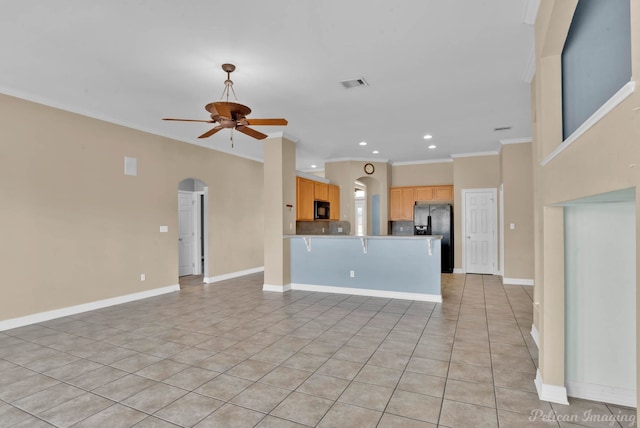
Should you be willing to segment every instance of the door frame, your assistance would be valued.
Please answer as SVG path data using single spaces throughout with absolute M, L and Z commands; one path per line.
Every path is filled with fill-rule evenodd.
M 493 225 L 494 228 L 492 241 L 493 249 L 493 268 L 491 274 L 495 275 L 499 272 L 497 271 L 498 257 L 498 252 L 497 231 L 498 227 L 497 200 L 497 188 L 473 188 L 469 189 L 461 189 L 461 228 L 462 234 L 461 233 L 462 248 L 462 263 L 463 273 L 467 273 L 466 249 L 466 224 L 467 220 L 466 216 L 467 214 L 465 204 L 466 206 L 466 196 L 468 193 L 483 192 L 490 192 L 492 195 L 492 208 L 494 220 Z
M 192 266 L 191 273 L 184 275 L 192 275 L 196 274 L 196 265 L 195 261 L 197 257 L 197 244 L 196 240 L 197 230 L 197 213 L 195 192 L 192 191 L 178 190 L 178 206 L 179 214 L 181 206 L 180 204 L 181 196 L 188 196 L 191 201 L 191 231 L 192 235 L 191 244 L 191 259 L 190 261 Z M 178 236 L 180 236 L 180 216 L 178 214 Z M 180 269 L 180 243 L 178 243 L 179 261 L 179 271 Z

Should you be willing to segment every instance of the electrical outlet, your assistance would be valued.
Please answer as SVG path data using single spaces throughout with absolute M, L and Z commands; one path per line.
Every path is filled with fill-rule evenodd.
M 355 278 L 355 271 L 353 270 L 350 271 L 350 276 L 351 278 Z
M 403 226 L 400 226 L 400 231 L 403 231 Z
M 140 275 L 140 281 L 145 281 L 146 277 L 146 276 L 144 273 Z
M 510 228 L 511 230 L 515 230 L 515 223 L 510 223 Z
M 343 228 L 342 227 L 338 227 L 337 229 L 338 233 L 342 233 L 343 232 Z

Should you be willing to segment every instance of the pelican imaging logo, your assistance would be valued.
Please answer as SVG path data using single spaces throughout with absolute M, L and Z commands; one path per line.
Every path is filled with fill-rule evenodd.
M 529 421 L 533 422 L 537 421 L 550 422 L 559 422 L 580 424 L 589 423 L 602 423 L 617 427 L 619 422 L 624 427 L 636 427 L 636 415 L 634 410 L 630 410 L 626 414 L 619 410 L 615 413 L 598 413 L 591 408 L 581 413 L 571 413 L 561 414 L 551 410 L 533 409 L 530 414 Z

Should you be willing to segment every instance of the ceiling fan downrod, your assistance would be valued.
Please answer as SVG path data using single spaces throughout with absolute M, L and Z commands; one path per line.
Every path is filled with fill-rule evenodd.
M 223 72 L 224 70 L 227 74 L 227 78 L 224 83 L 225 87 L 222 94 L 220 98 L 224 100 L 226 96 L 227 103 L 229 100 L 229 93 L 232 92 L 233 96 L 236 101 L 238 100 L 233 87 L 233 82 L 230 78 L 230 74 L 236 69 L 235 65 L 227 63 L 222 65 Z

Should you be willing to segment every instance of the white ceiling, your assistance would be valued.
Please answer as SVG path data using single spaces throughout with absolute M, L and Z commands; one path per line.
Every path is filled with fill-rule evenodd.
M 533 49 L 532 0 L 320 0 L 245 0 L 241 2 L 210 0 L 10 0 L 2 2 L 0 21 L 0 92 L 184 141 L 251 158 L 262 159 L 263 142 L 234 132 L 235 148 L 231 148 L 228 129 L 202 140 L 195 138 L 213 126 L 201 123 L 164 122 L 161 117 L 209 119 L 203 105 L 220 98 L 226 76 L 219 66 L 229 61 L 238 67 L 232 78 L 239 102 L 252 108 L 252 118 L 286 117 L 288 127 L 255 127 L 265 133 L 283 132 L 297 140 L 297 169 L 308 170 L 313 163 L 321 168 L 327 159 L 358 159 L 387 160 L 395 163 L 448 159 L 451 155 L 499 150 L 500 141 L 530 137 L 530 105 L 529 82 Z M 339 81 L 363 77 L 371 86 L 345 90 Z M 511 126 L 511 130 L 496 132 L 493 128 Z M 434 136 L 428 143 L 422 138 L 426 133 Z M 429 143 L 438 145 L 435 150 L 426 149 Z

